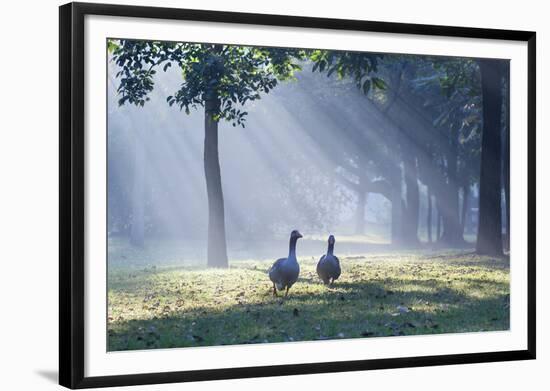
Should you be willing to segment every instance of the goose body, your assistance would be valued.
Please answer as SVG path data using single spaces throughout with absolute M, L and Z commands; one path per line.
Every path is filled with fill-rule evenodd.
M 277 296 L 277 290 L 281 290 L 286 289 L 285 296 L 288 295 L 288 291 L 293 284 L 297 281 L 299 275 L 300 269 L 296 256 L 296 241 L 303 236 L 296 230 L 291 233 L 289 245 L 289 254 L 287 258 L 281 258 L 275 261 L 268 271 L 269 277 L 273 284 L 273 295 Z
M 317 265 L 317 273 L 318 275 L 325 285 L 331 284 L 337 279 L 338 279 L 341 273 L 341 269 L 339 259 L 333 254 L 334 250 L 335 239 L 333 235 L 329 236 L 327 253 L 322 256 L 319 261 Z

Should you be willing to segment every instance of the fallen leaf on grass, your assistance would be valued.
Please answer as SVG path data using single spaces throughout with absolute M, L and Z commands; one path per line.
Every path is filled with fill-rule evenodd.
M 398 304 L 397 309 L 400 313 L 406 313 L 410 312 L 410 309 L 407 307 L 405 306 L 399 305 Z

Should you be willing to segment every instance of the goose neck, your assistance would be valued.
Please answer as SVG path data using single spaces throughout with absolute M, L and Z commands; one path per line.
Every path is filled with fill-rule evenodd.
M 297 238 L 292 238 L 290 239 L 289 248 L 289 258 L 294 257 L 295 259 L 296 253 L 296 248 Z

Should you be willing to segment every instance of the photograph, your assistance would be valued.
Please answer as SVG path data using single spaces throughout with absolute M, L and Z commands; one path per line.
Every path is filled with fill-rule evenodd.
M 510 330 L 510 158 L 510 59 L 463 57 L 270 46 L 253 46 L 219 42 L 184 42 L 111 37 L 105 40 L 107 163 L 106 209 L 107 352 L 251 344 L 291 343 L 325 340 L 329 352 L 331 340 L 404 337 L 438 334 L 487 333 Z

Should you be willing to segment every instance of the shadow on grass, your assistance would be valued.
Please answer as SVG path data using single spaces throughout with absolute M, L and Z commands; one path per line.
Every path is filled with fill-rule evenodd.
M 505 330 L 509 329 L 509 303 L 508 284 L 492 282 L 496 289 L 493 295 L 481 299 L 430 281 L 414 281 L 414 285 L 421 288 L 412 292 L 388 288 L 403 281 L 382 281 L 356 282 L 342 282 L 322 292 L 308 293 L 302 289 L 291 293 L 287 299 L 270 297 L 268 291 L 261 302 L 249 302 L 244 301 L 217 309 L 198 307 L 185 311 L 179 311 L 147 320 L 128 320 L 112 322 L 109 326 L 108 351 L 258 343 L 304 341 L 344 338 L 373 337 Z M 301 279 L 303 283 L 310 284 L 312 279 Z

